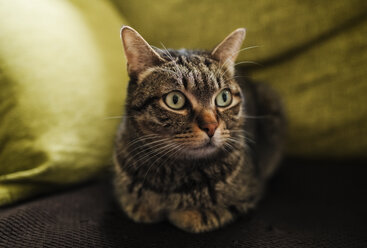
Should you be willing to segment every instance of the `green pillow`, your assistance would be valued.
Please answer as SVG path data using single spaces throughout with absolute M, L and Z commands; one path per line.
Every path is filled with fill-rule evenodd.
M 49 190 L 87 180 L 100 174 L 110 162 L 113 139 L 118 120 L 110 116 L 121 116 L 127 78 L 119 33 L 120 25 L 127 24 L 109 1 L 86 1 L 82 0 L 68 1 L 56 1 L 42 0 L 22 1 L 16 0 L 12 1 L 2 0 L 0 4 L 0 168 L 0 206 Z
M 283 96 L 289 115 L 289 131 L 288 154 L 292 156 L 333 158 L 340 157 L 367 157 L 367 103 L 367 71 L 365 67 L 367 60 L 367 49 L 366 36 L 367 28 L 366 17 L 367 1 L 362 0 L 340 1 L 327 0 L 323 1 L 262 1 L 240 0 L 223 1 L 217 0 L 189 1 L 180 1 L 162 0 L 158 2 L 147 0 L 111 0 L 119 7 L 122 14 L 128 19 L 130 24 L 153 46 L 179 48 L 183 47 L 211 49 L 229 33 L 239 27 L 247 27 L 247 33 L 244 47 L 260 46 L 240 53 L 238 59 L 240 66 L 251 65 L 253 60 L 264 66 L 245 67 L 246 73 L 255 79 L 263 80 L 273 85 Z

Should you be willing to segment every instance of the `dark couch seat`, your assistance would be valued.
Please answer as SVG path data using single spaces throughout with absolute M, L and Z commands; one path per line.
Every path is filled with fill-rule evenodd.
M 0 247 L 334 247 L 367 247 L 367 230 L 366 226 L 367 216 L 367 167 L 363 161 L 311 161 L 288 159 L 283 162 L 282 167 L 269 184 L 267 193 L 255 211 L 220 230 L 202 234 L 191 234 L 181 231 L 166 223 L 150 225 L 133 223 L 120 212 L 110 193 L 110 186 L 107 179 L 86 184 L 51 195 L 42 197 L 0 210 Z

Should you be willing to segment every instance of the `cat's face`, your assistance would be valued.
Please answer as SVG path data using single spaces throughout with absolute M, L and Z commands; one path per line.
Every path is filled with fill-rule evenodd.
M 158 50 L 152 50 L 135 31 L 128 29 L 128 34 L 122 35 L 128 60 L 129 72 L 132 79 L 130 83 L 127 101 L 127 109 L 128 115 L 141 139 L 151 144 L 148 148 L 152 150 L 165 150 L 176 157 L 201 158 L 209 157 L 218 152 L 231 150 L 236 143 L 236 138 L 242 135 L 241 128 L 243 124 L 242 108 L 244 100 L 240 88 L 233 78 L 233 53 L 238 52 L 240 44 L 230 45 L 235 46 L 235 50 L 227 51 L 227 57 L 221 58 L 216 53 Z M 134 43 L 133 48 L 128 44 L 132 39 Z M 138 51 L 129 54 L 135 47 Z M 144 43 L 136 45 L 137 40 Z M 243 40 L 243 34 L 239 42 Z M 221 49 L 217 47 L 214 51 Z
M 128 98 L 128 106 L 132 109 L 131 113 L 136 121 L 136 125 L 143 135 L 157 134 L 156 139 L 164 138 L 166 143 L 179 147 L 182 155 L 187 155 L 197 157 L 207 156 L 219 150 L 228 148 L 226 142 L 231 139 L 231 135 L 239 130 L 241 123 L 241 110 L 243 101 L 240 87 L 222 71 L 218 62 L 202 55 L 192 55 L 188 58 L 183 55 L 175 61 L 150 70 L 142 75 L 136 83 L 137 85 L 130 94 Z

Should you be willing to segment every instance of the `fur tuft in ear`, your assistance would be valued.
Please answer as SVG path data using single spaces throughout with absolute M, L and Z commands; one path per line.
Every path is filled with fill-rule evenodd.
M 139 74 L 147 69 L 161 64 L 167 62 L 163 58 L 162 59 L 143 38 L 139 33 L 132 28 L 128 26 L 123 26 L 120 32 L 126 58 L 127 58 L 127 65 L 129 76 L 137 78 Z
M 211 54 L 213 57 L 215 59 L 225 68 L 232 74 L 234 73 L 234 64 L 237 57 L 242 44 L 245 38 L 246 33 L 246 29 L 244 28 L 238 28 L 230 34 L 215 48 L 213 50 Z

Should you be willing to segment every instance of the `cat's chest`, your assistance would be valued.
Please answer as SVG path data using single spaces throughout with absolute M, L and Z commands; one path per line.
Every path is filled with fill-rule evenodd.
M 147 204 L 155 202 L 165 207 L 165 208 L 184 209 L 188 207 L 192 207 L 211 208 L 211 207 L 231 203 L 232 200 L 237 199 L 241 199 L 247 195 L 247 189 L 246 185 L 248 182 L 243 181 L 244 168 L 239 165 L 232 170 L 226 177 L 218 178 L 213 177 L 209 178 L 203 176 L 202 172 L 193 172 L 190 177 L 188 177 L 176 185 L 171 185 L 172 190 L 162 191 L 146 187 L 143 187 L 139 197 L 138 190 L 136 196 L 141 198 L 137 200 Z
M 123 166 L 126 173 L 130 179 L 134 187 L 139 184 L 141 188 L 159 193 L 186 193 L 192 191 L 199 191 L 210 186 L 213 187 L 219 182 L 226 182 L 229 178 L 233 177 L 233 173 L 240 167 L 243 166 L 244 160 L 240 157 L 233 157 L 235 158 L 225 160 L 221 159 L 209 162 L 205 161 L 172 161 L 157 165 L 153 168 L 152 164 L 148 163 L 135 166 L 124 165 L 125 159 L 122 158 L 118 159 Z

